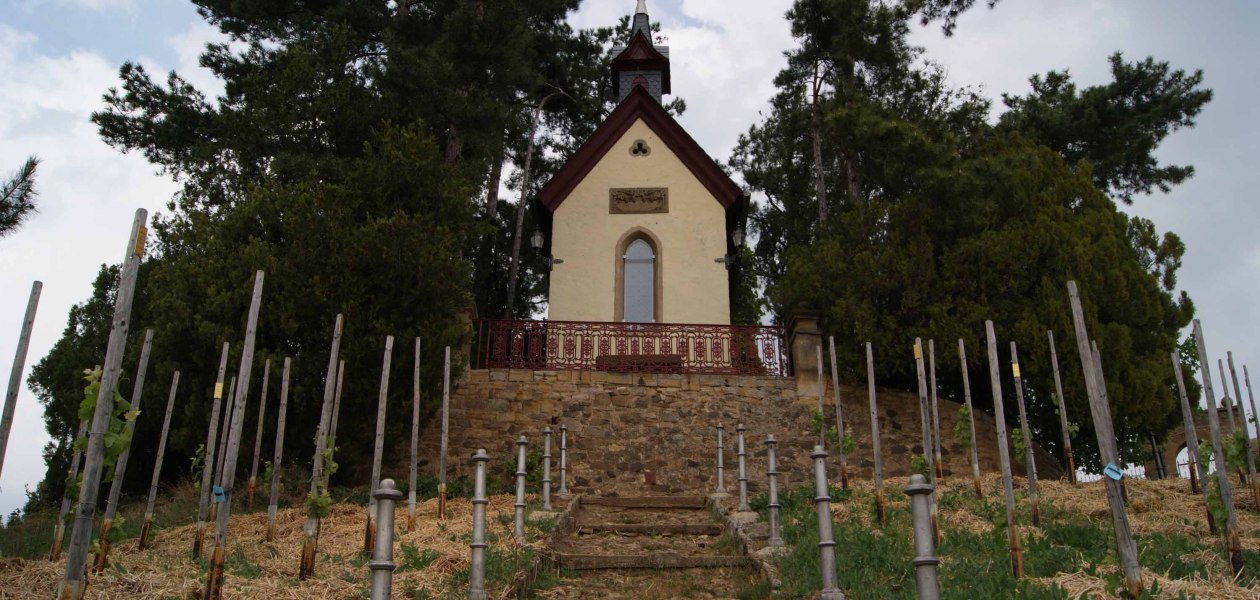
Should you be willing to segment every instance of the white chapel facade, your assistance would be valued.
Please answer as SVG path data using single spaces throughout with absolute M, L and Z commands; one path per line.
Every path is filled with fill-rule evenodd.
M 742 243 L 743 224 L 748 204 L 747 196 L 661 106 L 661 95 L 670 93 L 668 48 L 653 46 L 644 1 L 640 0 L 628 44 L 615 50 L 611 68 L 619 105 L 540 192 L 541 222 L 550 256 L 557 260 L 550 275 L 548 320 L 730 325 L 729 287 L 738 243 Z

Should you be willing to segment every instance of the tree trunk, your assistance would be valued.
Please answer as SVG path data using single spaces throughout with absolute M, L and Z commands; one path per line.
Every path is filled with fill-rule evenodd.
M 535 145 L 535 137 L 545 104 L 552 98 L 562 92 L 553 92 L 542 99 L 535 108 L 532 121 L 523 169 L 520 195 L 515 222 L 511 260 L 509 271 L 506 306 L 504 318 L 511 319 L 513 315 L 514 303 L 519 270 L 519 262 L 526 204 L 526 198 L 529 191 L 530 179 L 530 168 Z

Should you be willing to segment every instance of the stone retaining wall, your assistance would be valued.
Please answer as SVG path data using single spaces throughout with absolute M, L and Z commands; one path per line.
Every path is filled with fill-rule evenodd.
M 807 483 L 811 476 L 809 453 L 817 437 L 809 413 L 818 405 L 817 395 L 798 395 L 798 382 L 791 378 L 703 375 L 667 375 L 497 369 L 468 371 L 451 392 L 450 471 L 458 477 L 467 469 L 466 458 L 482 447 L 492 454 L 491 469 L 502 478 L 515 469 L 513 441 L 522 433 L 530 438 L 530 452 L 541 452 L 543 426 L 553 427 L 553 483 L 558 486 L 559 424 L 567 424 L 569 433 L 569 487 L 574 491 L 599 495 L 691 493 L 711 491 L 716 485 L 715 427 L 720 421 L 727 427 L 726 486 L 737 490 L 736 422 L 743 422 L 747 428 L 749 486 L 754 492 L 764 488 L 765 435 L 772 432 L 780 442 L 778 454 L 783 489 Z M 877 389 L 885 478 L 907 477 L 911 456 L 921 453 L 918 396 L 901 391 Z M 872 455 L 867 390 L 841 385 L 841 396 L 848 426 L 858 445 L 849 459 L 851 477 L 872 478 Z M 969 453 L 952 435 L 961 404 L 940 400 L 946 477 L 970 477 Z M 975 416 L 982 472 L 997 471 L 996 435 L 993 418 L 982 412 Z M 440 419 L 434 419 L 421 438 L 422 469 L 437 463 Z M 1038 472 L 1042 478 L 1061 478 L 1061 466 L 1038 448 Z M 829 470 L 838 483 L 839 471 L 837 453 L 830 448 Z M 835 424 L 830 392 L 825 401 L 829 423 Z M 1014 465 L 1014 473 L 1022 475 L 1023 465 Z

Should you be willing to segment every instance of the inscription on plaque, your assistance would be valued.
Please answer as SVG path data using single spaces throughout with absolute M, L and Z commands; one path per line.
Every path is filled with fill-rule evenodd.
M 609 214 L 635 214 L 668 213 L 668 188 L 612 188 L 609 193 Z

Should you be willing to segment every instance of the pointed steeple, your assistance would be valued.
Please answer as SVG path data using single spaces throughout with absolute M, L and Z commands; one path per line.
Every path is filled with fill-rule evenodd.
M 670 93 L 669 47 L 653 45 L 651 28 L 646 6 L 646 0 L 638 0 L 635 14 L 633 16 L 630 38 L 624 46 L 615 47 L 613 51 L 614 58 L 611 64 L 614 90 L 618 97 L 618 102 L 622 102 L 637 85 L 643 85 L 659 103 L 662 99 L 662 95 Z

